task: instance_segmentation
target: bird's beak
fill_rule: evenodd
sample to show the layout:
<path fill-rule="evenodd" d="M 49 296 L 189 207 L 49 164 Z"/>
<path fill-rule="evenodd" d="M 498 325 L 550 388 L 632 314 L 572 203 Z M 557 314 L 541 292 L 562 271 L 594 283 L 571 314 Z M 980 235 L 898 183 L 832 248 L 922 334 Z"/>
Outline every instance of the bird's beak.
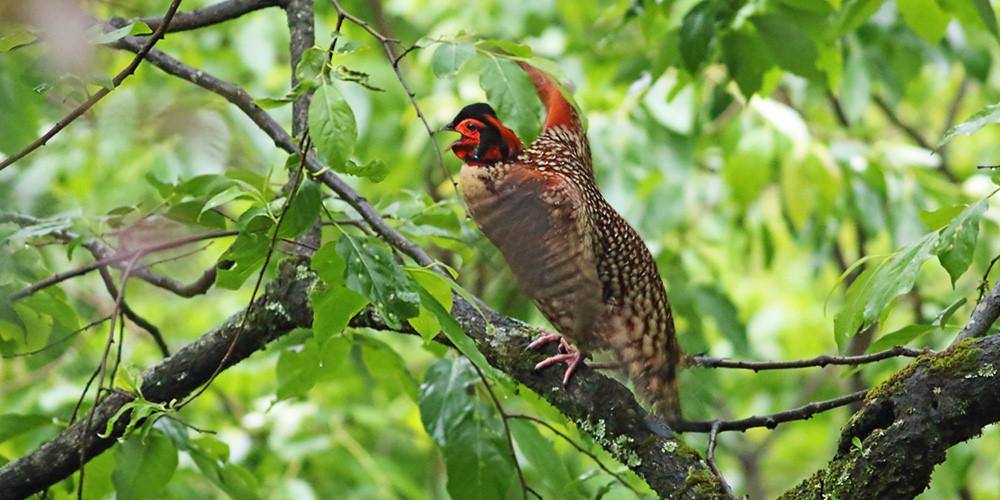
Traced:
<path fill-rule="evenodd" d="M 455 126 L 451 123 L 449 123 L 440 128 L 439 131 L 455 131 Z"/>

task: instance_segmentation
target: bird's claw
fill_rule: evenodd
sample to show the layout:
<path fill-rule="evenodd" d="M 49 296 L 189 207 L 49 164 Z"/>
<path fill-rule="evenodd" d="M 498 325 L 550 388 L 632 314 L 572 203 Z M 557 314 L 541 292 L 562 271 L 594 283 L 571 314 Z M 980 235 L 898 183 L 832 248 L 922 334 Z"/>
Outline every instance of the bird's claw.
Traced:
<path fill-rule="evenodd" d="M 559 347 L 563 352 L 547 358 L 535 365 L 534 369 L 538 370 L 551 365 L 563 362 L 567 363 L 568 366 L 563 378 L 563 385 L 566 386 L 571 376 L 584 357 L 580 351 L 569 344 L 561 334 L 550 333 L 539 338 L 528 345 L 527 348 L 532 349 L 553 341 L 559 340 Z"/>

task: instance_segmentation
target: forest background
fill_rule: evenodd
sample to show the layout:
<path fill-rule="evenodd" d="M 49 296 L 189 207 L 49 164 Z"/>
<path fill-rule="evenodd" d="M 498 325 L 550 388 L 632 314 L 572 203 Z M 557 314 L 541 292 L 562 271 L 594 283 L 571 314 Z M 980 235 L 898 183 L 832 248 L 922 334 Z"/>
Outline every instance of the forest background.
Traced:
<path fill-rule="evenodd" d="M 0 355 L 0 497 L 19 497 L 48 487 L 48 498 L 515 498 L 708 498 L 734 493 L 759 498 L 826 492 L 850 499 L 892 495 L 949 498 L 1000 498 L 1000 406 L 997 270 L 1000 213 L 990 207 L 1000 160 L 998 34 L 995 10 L 988 0 L 706 0 L 587 2 L 560 0 L 450 1 L 150 0 L 136 1 L 5 1 L 0 11 Z M 806 359 L 801 368 L 770 364 L 688 369 L 681 376 L 682 397 L 691 432 L 673 434 L 641 409 L 622 384 L 586 368 L 563 390 L 557 369 L 531 371 L 543 354 L 522 350 L 527 341 L 546 323 L 520 292 L 500 256 L 467 219 L 450 178 L 460 163 L 443 152 L 452 137 L 432 133 L 469 103 L 487 100 L 526 143 L 540 131 L 541 110 L 530 83 L 510 58 L 527 59 L 565 82 L 585 115 L 599 186 L 612 205 L 638 229 L 659 262 L 685 351 L 716 358 L 766 362 Z"/>

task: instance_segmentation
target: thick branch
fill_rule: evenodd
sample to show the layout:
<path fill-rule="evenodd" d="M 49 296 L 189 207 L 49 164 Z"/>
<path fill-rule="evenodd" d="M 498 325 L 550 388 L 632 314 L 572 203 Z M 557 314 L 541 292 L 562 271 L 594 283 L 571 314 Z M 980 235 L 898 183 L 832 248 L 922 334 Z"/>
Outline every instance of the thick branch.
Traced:
<path fill-rule="evenodd" d="M 89 460 L 112 446 L 124 430 L 128 417 L 121 418 L 109 438 L 99 438 L 98 433 L 103 432 L 109 419 L 130 399 L 123 394 L 113 393 L 102 401 L 89 417 L 81 419 L 62 432 L 54 439 L 27 455 L 0 467 L 0 499 L 23 498 L 40 491 L 67 477 L 81 466 L 80 451 L 85 450 L 84 461 Z M 266 344 L 298 327 L 310 326 L 311 314 L 307 304 L 310 280 L 297 279 L 303 266 L 308 269 L 308 261 L 291 259 L 283 264 L 278 278 L 268 287 L 268 291 L 255 302 L 248 323 L 226 363 L 227 368 L 263 348 Z M 241 310 L 221 325 L 143 374 L 142 392 L 149 401 L 166 403 L 183 398 L 208 380 L 231 344 L 245 312 Z"/>
<path fill-rule="evenodd" d="M 234 19 L 255 11 L 270 7 L 284 7 L 289 0 L 228 0 L 186 12 L 178 12 L 171 21 L 167 31 L 169 33 L 198 29 Z M 151 29 L 156 30 L 164 20 L 162 16 L 157 17 L 146 17 L 131 19 L 125 22 L 140 21 L 146 23 Z"/>
<path fill-rule="evenodd" d="M 553 347 L 548 351 L 527 350 L 526 346 L 533 340 L 537 332 L 528 325 L 480 305 L 482 313 L 456 295 L 452 313 L 490 363 L 539 395 L 559 410 L 615 457 L 639 475 L 663 498 L 727 498 L 724 488 L 698 452 L 673 435 L 667 427 L 637 403 L 633 394 L 625 386 L 581 364 L 564 389 L 562 382 L 562 371 L 558 367 L 535 371 L 535 364 L 555 352 Z M 352 321 L 352 326 L 361 326 L 382 330 L 392 330 L 380 319 L 369 311 L 361 314 Z"/>
<path fill-rule="evenodd" d="M 972 314 L 968 322 L 956 338 L 955 343 L 959 342 L 966 339 L 983 336 L 996 321 L 1000 315 L 1000 281 L 998 281 L 991 290 L 977 305 Z"/>
<path fill-rule="evenodd" d="M 984 426 L 1000 420 L 1000 378 L 996 367 L 1000 365 L 1000 337 L 995 335 L 976 341 L 970 340 L 956 344 L 938 355 L 923 357 L 869 393 L 865 406 L 849 422 L 841 436 L 837 453 L 827 466 L 786 494 L 784 498 L 913 498 L 927 487 L 934 467 L 945 460 L 947 448 L 980 434 Z M 863 445 L 859 448 L 854 443 L 855 437 Z"/>

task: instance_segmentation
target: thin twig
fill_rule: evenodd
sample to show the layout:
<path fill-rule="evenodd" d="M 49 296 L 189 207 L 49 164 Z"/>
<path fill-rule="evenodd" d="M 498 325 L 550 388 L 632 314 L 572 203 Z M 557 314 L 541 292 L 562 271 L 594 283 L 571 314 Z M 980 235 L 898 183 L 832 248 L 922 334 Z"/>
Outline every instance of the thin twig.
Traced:
<path fill-rule="evenodd" d="M 523 499 L 527 500 L 527 495 L 529 491 L 535 495 L 540 500 L 543 498 L 526 484 L 523 472 L 516 455 L 514 444 L 508 421 L 509 416 L 504 410 L 500 402 L 488 381 L 485 375 L 475 363 L 470 363 L 480 378 L 488 392 L 491 399 L 501 418 L 511 458 L 513 462 L 521 484 L 522 494 Z"/>
<path fill-rule="evenodd" d="M 719 479 L 725 489 L 728 496 L 734 498 L 734 494 L 730 486 L 725 479 L 715 460 L 715 450 L 717 443 L 717 437 L 721 423 L 721 420 L 715 420 L 712 424 L 706 455 L 706 461 L 713 472 Z"/>
<path fill-rule="evenodd" d="M 987 269 L 984 273 L 978 287 L 979 294 L 977 299 L 977 303 L 981 302 L 984 296 L 990 288 L 989 285 L 988 277 L 992 269 L 998 260 L 1000 260 L 1000 255 L 998 255 L 992 259 Z"/>
<path fill-rule="evenodd" d="M 952 343 L 952 345 L 962 340 L 969 338 L 982 337 L 1000 317 L 1000 281 L 998 281 L 984 298 L 978 302 L 971 315 L 969 320 Z"/>
<path fill-rule="evenodd" d="M 169 348 L 166 344 L 158 327 L 157 327 L 139 315 L 123 300 L 121 306 L 122 313 L 135 324 L 150 334 L 164 358 L 170 356 Z M 100 268 L 99 272 L 107 290 L 112 297 L 118 297 L 118 291 L 107 268 Z"/>
<path fill-rule="evenodd" d="M 122 274 L 121 283 L 111 315 L 109 334 L 99 365 L 98 374 L 98 385 L 95 393 L 93 407 L 98 407 L 104 386 L 108 358 L 110 354 L 111 346 L 114 342 L 114 332 L 118 315 L 124 299 L 125 291 L 130 272 L 143 254 L 135 253 L 128 262 Z M 77 486 L 78 499 L 83 500 L 84 473 L 86 462 L 86 450 L 84 446 L 85 440 L 81 439 L 79 453 L 80 458 L 79 479 Z M 86 428 L 91 429 L 92 427 L 94 412 L 88 412 Z M 115 366 L 117 369 L 117 361 Z"/>
<path fill-rule="evenodd" d="M 147 255 L 175 248 L 196 242 L 235 235 L 239 231 L 218 231 L 209 233 L 181 238 L 176 240 L 128 252 L 117 253 L 101 259 L 91 264 L 69 271 L 56 274 L 29 286 L 9 296 L 9 300 L 14 302 L 31 295 L 43 289 L 102 267 L 111 266 L 127 261 L 137 255 Z"/>
<path fill-rule="evenodd" d="M 65 342 L 79 334 L 93 327 L 101 324 L 109 320 L 111 316 L 104 316 L 106 317 L 96 320 L 95 320 L 85 326 L 78 329 L 57 340 L 47 344 L 41 348 L 31 351 L 0 356 L 5 359 L 35 355 L 40 353 L 55 346 Z"/>
<path fill-rule="evenodd" d="M 810 403 L 800 407 L 767 415 L 756 416 L 738 420 L 708 421 L 684 421 L 676 422 L 672 428 L 677 431 L 684 432 L 697 432 L 702 433 L 711 432 L 713 426 L 718 422 L 718 431 L 732 431 L 736 430 L 743 431 L 751 428 L 762 427 L 773 429 L 780 423 L 792 421 L 809 419 L 815 414 L 846 405 L 864 398 L 869 390 L 863 390 L 833 399 L 819 402 Z"/>
<path fill-rule="evenodd" d="M 452 184 L 458 199 L 461 204 L 463 199 L 459 192 L 457 183 L 445 164 L 443 156 L 434 139 L 435 132 L 428 122 L 415 98 L 415 94 L 410 88 L 400 68 L 400 62 L 405 55 L 412 51 L 421 48 L 415 45 L 406 49 L 398 56 L 394 55 L 391 47 L 392 43 L 399 44 L 399 41 L 388 37 L 380 33 L 364 21 L 352 15 L 343 9 L 338 0 L 331 0 L 340 17 L 345 18 L 363 29 L 380 42 L 388 58 L 399 81 L 411 103 L 418 117 L 421 121 L 428 135 L 430 145 L 435 154 L 440 167 Z"/>
<path fill-rule="evenodd" d="M 602 470 L 613 477 L 623 485 L 638 495 L 640 493 L 619 474 L 611 470 L 601 462 L 597 456 L 577 443 L 570 437 L 557 429 L 549 423 L 539 418 L 524 414 L 507 414 L 508 418 L 515 418 L 527 420 L 543 426 L 561 438 L 577 450 L 591 459 Z"/>
<path fill-rule="evenodd" d="M 186 284 L 169 277 L 152 272 L 149 267 L 172 259 L 166 259 L 159 261 L 154 261 L 139 269 L 133 269 L 133 278 L 139 279 L 152 285 L 169 291 L 179 296 L 188 298 L 205 293 L 215 282 L 218 264 L 214 265 L 205 271 L 201 277 L 190 283 Z M 98 239 L 93 239 L 80 244 L 92 254 L 95 259 L 101 260 L 115 255 L 116 251 Z M 12 222 L 22 227 L 32 226 L 45 222 L 45 220 L 33 216 L 12 212 L 0 212 L 0 221 Z M 58 229 L 46 234 L 54 237 L 63 243 L 70 243 L 81 236 L 65 229 Z M 227 235 L 236 235 L 238 231 L 232 231 Z M 120 263 L 111 267 L 120 267 Z"/>
<path fill-rule="evenodd" d="M 915 357 L 934 353 L 929 349 L 914 349 L 901 346 L 896 346 L 889 349 L 872 354 L 852 356 L 821 355 L 814 358 L 788 361 L 750 361 L 734 360 L 701 356 L 692 356 L 692 361 L 698 366 L 704 368 L 724 368 L 747 369 L 756 371 L 780 369 L 790 369 L 808 367 L 823 367 L 829 365 L 856 365 L 874 362 L 894 357 Z"/>
<path fill-rule="evenodd" d="M 164 16 L 161 24 L 138 52 L 130 64 L 113 78 L 111 88 L 103 87 L 65 117 L 38 139 L 20 151 L 0 161 L 0 171 L 44 145 L 62 130 L 79 117 L 105 96 L 120 85 L 128 77 L 133 74 L 138 66 L 145 56 L 164 35 L 169 24 L 176 12 L 181 0 L 173 0 Z"/>

